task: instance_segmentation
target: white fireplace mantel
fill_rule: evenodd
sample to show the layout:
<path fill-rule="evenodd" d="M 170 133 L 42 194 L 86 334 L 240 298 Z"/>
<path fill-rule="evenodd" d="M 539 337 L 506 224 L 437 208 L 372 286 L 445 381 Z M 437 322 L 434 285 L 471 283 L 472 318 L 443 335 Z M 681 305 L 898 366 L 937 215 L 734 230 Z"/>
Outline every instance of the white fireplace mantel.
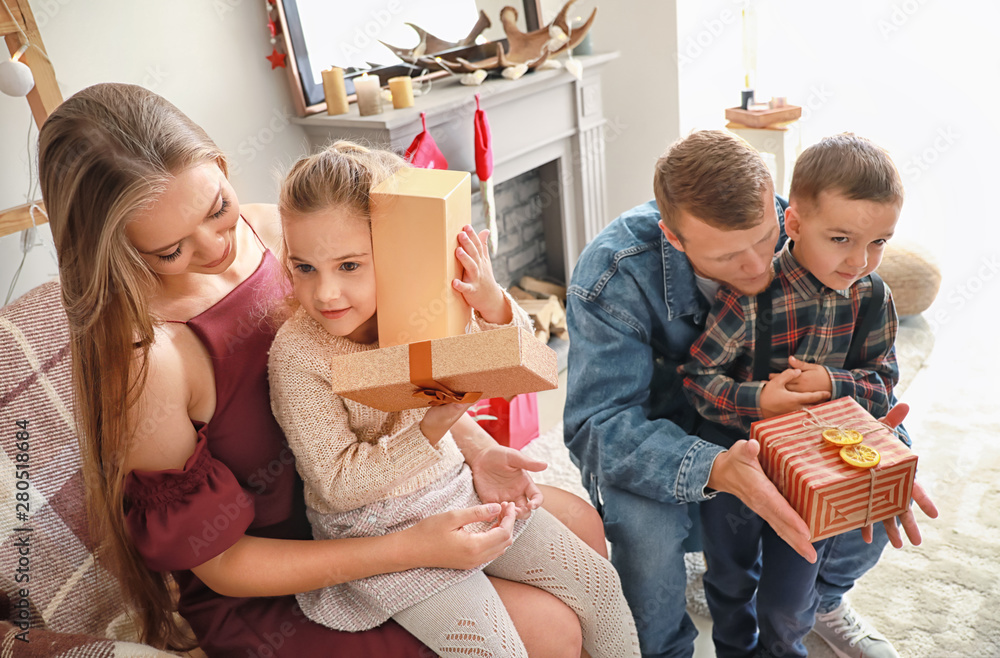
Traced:
<path fill-rule="evenodd" d="M 428 129 L 453 170 L 471 171 L 475 192 L 474 129 L 475 94 L 480 93 L 480 106 L 486 111 L 492 132 L 495 183 L 499 183 L 542 166 L 542 190 L 539 201 L 542 206 L 550 273 L 567 281 L 580 251 L 607 224 L 604 131 L 600 74 L 603 65 L 619 56 L 616 52 L 575 58 L 583 64 L 583 78 L 578 80 L 563 68 L 532 72 L 515 81 L 491 78 L 478 87 L 463 86 L 453 78 L 436 80 L 430 93 L 416 98 L 415 107 L 397 110 L 389 108 L 379 115 L 360 117 L 356 104 L 352 104 L 349 113 L 340 116 L 316 115 L 293 120 L 304 128 L 314 148 L 336 139 L 350 139 L 403 152 L 422 129 L 420 113 L 425 111 Z"/>

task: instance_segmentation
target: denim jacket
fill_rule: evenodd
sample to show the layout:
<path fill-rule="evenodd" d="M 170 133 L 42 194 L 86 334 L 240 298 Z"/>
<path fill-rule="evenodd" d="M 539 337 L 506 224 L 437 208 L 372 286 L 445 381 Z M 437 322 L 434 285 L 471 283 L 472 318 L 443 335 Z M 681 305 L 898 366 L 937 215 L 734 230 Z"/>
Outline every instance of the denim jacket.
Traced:
<path fill-rule="evenodd" d="M 608 485 L 665 503 L 697 502 L 711 497 L 706 488 L 712 465 L 723 448 L 692 435 L 699 418 L 682 393 L 682 377 L 676 368 L 687 360 L 690 346 L 702 332 L 710 305 L 699 291 L 687 256 L 670 245 L 658 225 L 660 214 L 653 200 L 619 216 L 586 247 L 575 266 L 566 298 L 570 341 L 567 398 L 564 414 L 564 440 L 594 502 L 599 505 L 599 487 Z M 783 227 L 784 200 L 776 198 L 777 215 Z M 786 240 L 783 231 L 777 248 Z"/>

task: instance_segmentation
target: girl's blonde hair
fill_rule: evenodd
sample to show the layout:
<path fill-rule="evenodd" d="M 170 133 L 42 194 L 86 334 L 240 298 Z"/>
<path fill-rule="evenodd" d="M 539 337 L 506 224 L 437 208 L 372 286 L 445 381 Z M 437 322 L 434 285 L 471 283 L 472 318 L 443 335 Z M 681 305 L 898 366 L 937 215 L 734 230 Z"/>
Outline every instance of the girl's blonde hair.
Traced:
<path fill-rule="evenodd" d="M 292 167 L 281 187 L 278 205 L 283 220 L 290 216 L 302 216 L 335 208 L 343 209 L 370 220 L 370 193 L 372 189 L 395 174 L 399 169 L 409 166 L 404 159 L 389 150 L 371 149 L 353 142 L 340 139 L 314 155 L 302 157 Z"/>
<path fill-rule="evenodd" d="M 284 225 L 298 217 L 333 209 L 344 210 L 370 224 L 370 192 L 401 169 L 410 166 L 404 159 L 390 151 L 370 148 L 345 140 L 338 140 L 314 155 L 301 157 L 292 167 L 282 184 L 278 204 L 281 220 Z M 291 293 L 276 314 L 277 319 L 282 320 L 291 315 L 300 305 Z M 287 279 L 293 280 L 287 257 L 287 245 L 282 241 L 280 257 Z"/>
<path fill-rule="evenodd" d="M 213 161 L 227 174 L 226 158 L 204 131 L 165 99 L 139 86 L 112 83 L 95 85 L 80 91 L 54 110 L 38 134 L 40 183 L 58 255 L 62 296 L 70 327 L 76 413 L 91 530 L 98 545 L 97 554 L 120 579 L 126 602 L 140 624 L 143 642 L 159 647 L 183 647 L 192 643 L 173 621 L 175 605 L 166 575 L 149 570 L 131 542 L 125 523 L 125 467 L 134 430 L 128 416 L 143 390 L 155 323 L 147 303 L 159 284 L 157 278 L 125 235 L 125 224 L 136 211 L 149 207 L 167 186 L 172 177 L 190 167 Z"/>

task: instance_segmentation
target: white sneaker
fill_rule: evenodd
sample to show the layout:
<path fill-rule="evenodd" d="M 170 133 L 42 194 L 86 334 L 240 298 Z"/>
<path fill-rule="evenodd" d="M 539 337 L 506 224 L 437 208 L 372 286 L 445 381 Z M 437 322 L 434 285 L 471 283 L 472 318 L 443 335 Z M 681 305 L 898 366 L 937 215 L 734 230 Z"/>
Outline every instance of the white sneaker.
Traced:
<path fill-rule="evenodd" d="M 839 658 L 900 658 L 891 643 L 866 620 L 852 609 L 847 599 L 843 599 L 839 607 L 825 614 L 817 613 L 813 631 L 825 641 Z"/>

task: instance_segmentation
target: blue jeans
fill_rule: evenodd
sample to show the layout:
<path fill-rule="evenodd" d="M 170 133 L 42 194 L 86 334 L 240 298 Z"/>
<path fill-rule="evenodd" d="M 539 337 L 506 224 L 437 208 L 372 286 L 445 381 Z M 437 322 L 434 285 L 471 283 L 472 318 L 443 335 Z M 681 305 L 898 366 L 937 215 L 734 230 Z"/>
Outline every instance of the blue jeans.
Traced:
<path fill-rule="evenodd" d="M 624 594 L 635 619 L 643 658 L 691 658 L 694 650 L 693 644 L 697 631 L 686 611 L 686 572 L 684 560 L 685 544 L 693 525 L 688 509 L 698 509 L 692 504 L 665 504 L 609 486 L 601 486 L 600 491 L 603 502 L 601 508 L 607 540 L 611 542 L 610 560 L 619 573 Z"/>
<path fill-rule="evenodd" d="M 825 554 L 819 562 L 820 568 L 816 583 L 820 599 L 818 613 L 829 612 L 840 605 L 843 595 L 852 588 L 855 582 L 876 565 L 888 541 L 888 537 L 882 523 L 876 523 L 873 527 L 873 540 L 871 544 L 864 543 L 860 529 L 852 531 L 830 538 Z"/>
<path fill-rule="evenodd" d="M 812 628 L 819 600 L 815 585 L 820 563 L 811 564 L 795 552 L 772 528 L 735 496 L 721 492 L 716 497 L 701 504 L 702 533 L 708 570 L 704 578 L 706 598 L 713 617 L 713 639 L 718 658 L 751 658 L 758 655 L 804 657 L 808 654 L 802 641 Z M 822 560 L 828 539 L 813 543 L 818 555 Z"/>

